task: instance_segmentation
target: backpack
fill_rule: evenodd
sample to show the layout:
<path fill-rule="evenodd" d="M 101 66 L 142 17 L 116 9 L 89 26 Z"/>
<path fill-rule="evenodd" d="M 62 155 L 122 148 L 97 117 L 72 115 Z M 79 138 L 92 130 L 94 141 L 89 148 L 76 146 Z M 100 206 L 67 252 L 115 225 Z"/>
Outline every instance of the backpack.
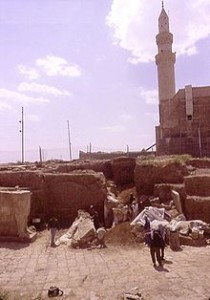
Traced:
<path fill-rule="evenodd" d="M 151 246 L 156 247 L 162 247 L 163 245 L 163 240 L 161 235 L 159 231 L 160 230 L 153 230 L 151 238 Z"/>
<path fill-rule="evenodd" d="M 63 291 L 59 289 L 59 288 L 55 286 L 51 286 L 48 291 L 48 297 L 53 297 L 62 296 L 63 295 Z"/>

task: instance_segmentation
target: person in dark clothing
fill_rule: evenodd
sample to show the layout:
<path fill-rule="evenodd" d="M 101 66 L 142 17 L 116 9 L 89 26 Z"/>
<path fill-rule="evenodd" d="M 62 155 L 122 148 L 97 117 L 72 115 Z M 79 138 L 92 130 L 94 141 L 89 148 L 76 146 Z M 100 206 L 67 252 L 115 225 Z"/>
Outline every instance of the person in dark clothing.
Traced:
<path fill-rule="evenodd" d="M 145 222 L 144 226 L 145 234 L 145 239 L 144 237 L 145 243 L 146 245 L 150 246 L 150 238 L 151 240 L 150 232 L 151 228 L 150 227 L 150 222 L 147 216 L 144 217 Z"/>
<path fill-rule="evenodd" d="M 162 224 L 159 225 L 159 230 L 161 237 L 161 259 L 164 260 L 165 260 L 164 256 L 164 252 L 166 244 L 166 230 Z"/>
<path fill-rule="evenodd" d="M 96 230 L 100 227 L 102 226 L 100 226 L 99 215 L 97 211 L 96 212 L 94 205 L 90 205 L 89 212 L 94 224 L 94 226 Z"/>
<path fill-rule="evenodd" d="M 132 205 L 135 200 L 135 198 L 133 194 L 131 193 L 130 195 L 127 204 L 128 202 L 128 219 L 131 221 L 133 218 L 133 206 Z"/>
<path fill-rule="evenodd" d="M 162 266 L 161 256 L 160 252 L 162 245 L 163 241 L 162 240 L 161 234 L 160 234 L 159 230 L 152 230 L 150 234 L 151 235 L 150 242 L 150 246 L 149 244 L 150 249 L 150 253 L 154 267 L 156 267 L 156 259 L 158 263 L 160 267 L 161 266 Z"/>
<path fill-rule="evenodd" d="M 50 218 L 47 226 L 48 230 L 50 230 L 51 236 L 51 247 L 55 247 L 56 246 L 55 241 L 55 239 L 56 233 L 59 228 L 59 226 L 57 218 L 54 216 Z"/>
<path fill-rule="evenodd" d="M 129 199 L 129 205 L 133 205 L 132 204 L 135 199 L 134 195 L 131 193 Z"/>
<path fill-rule="evenodd" d="M 150 231 L 150 222 L 147 216 L 145 216 L 144 219 L 145 220 L 144 229 L 146 232 Z"/>

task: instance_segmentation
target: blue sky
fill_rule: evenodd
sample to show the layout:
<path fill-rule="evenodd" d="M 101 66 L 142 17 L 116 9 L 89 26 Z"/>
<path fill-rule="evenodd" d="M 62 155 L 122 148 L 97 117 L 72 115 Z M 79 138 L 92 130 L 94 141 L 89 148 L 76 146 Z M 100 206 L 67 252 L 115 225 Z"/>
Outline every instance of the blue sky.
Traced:
<path fill-rule="evenodd" d="M 157 50 L 154 38 L 158 32 L 158 19 L 161 9 L 161 0 L 50 0 L 0 0 L 0 163 L 21 160 L 21 135 L 20 131 L 21 108 L 24 107 L 24 137 L 25 161 L 39 161 L 39 145 L 43 151 L 44 159 L 69 158 L 67 119 L 69 119 L 73 158 L 78 158 L 79 149 L 85 151 L 91 142 L 92 151 L 125 151 L 128 144 L 130 150 L 137 151 L 150 146 L 155 142 L 155 127 L 158 123 L 157 69 L 154 60 Z M 164 7 L 170 18 L 170 30 L 174 35 L 173 49 L 177 54 L 176 71 L 176 91 L 188 84 L 195 86 L 210 85 L 210 17 L 210 0 L 203 0 L 165 0 Z"/>

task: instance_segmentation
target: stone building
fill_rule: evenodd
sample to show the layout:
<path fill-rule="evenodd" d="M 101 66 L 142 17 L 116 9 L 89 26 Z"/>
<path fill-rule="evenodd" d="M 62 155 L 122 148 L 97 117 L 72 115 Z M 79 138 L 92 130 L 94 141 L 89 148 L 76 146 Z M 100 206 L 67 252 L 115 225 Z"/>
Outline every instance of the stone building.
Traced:
<path fill-rule="evenodd" d="M 156 147 L 157 155 L 184 154 L 190 154 L 195 157 L 204 156 L 210 156 L 210 86 L 200 87 L 194 87 L 188 85 L 176 92 L 175 83 L 175 68 L 176 54 L 172 51 L 173 35 L 169 29 L 169 18 L 162 4 L 162 9 L 158 20 L 159 32 L 156 37 L 156 41 L 158 49 L 158 53 L 155 58 L 158 72 L 159 107 L 159 126 L 156 127 Z"/>

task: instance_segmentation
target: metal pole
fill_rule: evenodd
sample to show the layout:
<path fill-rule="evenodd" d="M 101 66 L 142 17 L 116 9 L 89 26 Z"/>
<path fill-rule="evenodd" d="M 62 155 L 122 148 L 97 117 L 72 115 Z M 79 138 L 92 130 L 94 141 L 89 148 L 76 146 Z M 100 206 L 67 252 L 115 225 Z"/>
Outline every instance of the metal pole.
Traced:
<path fill-rule="evenodd" d="M 70 160 L 72 160 L 72 156 L 71 145 L 71 139 L 70 132 L 69 119 L 67 122 L 68 129 L 68 133 L 69 147 L 69 154 Z"/>
<path fill-rule="evenodd" d="M 20 129 L 21 135 L 21 152 L 22 160 L 22 164 L 24 164 L 24 110 L 22 106 L 22 116 L 20 121 L 19 121 L 21 124 L 21 131 Z"/>
<path fill-rule="evenodd" d="M 42 165 L 42 150 L 40 146 L 39 145 L 39 150 L 40 162 Z"/>

